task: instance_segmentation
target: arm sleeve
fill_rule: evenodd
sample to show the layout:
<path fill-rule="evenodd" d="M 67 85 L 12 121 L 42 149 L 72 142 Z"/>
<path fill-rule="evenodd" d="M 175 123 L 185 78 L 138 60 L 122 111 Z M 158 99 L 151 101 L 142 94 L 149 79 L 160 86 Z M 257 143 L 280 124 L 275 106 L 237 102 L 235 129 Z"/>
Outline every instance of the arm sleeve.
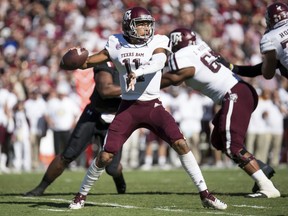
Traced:
<path fill-rule="evenodd" d="M 163 69 L 164 68 L 167 57 L 165 53 L 158 53 L 153 55 L 150 61 L 145 64 L 141 65 L 136 71 L 135 69 L 135 73 L 137 77 L 147 74 L 155 73 L 156 72 Z"/>
<path fill-rule="evenodd" d="M 248 77 L 255 77 L 259 75 L 262 75 L 262 64 L 263 64 L 262 62 L 253 66 L 248 66 L 232 65 L 234 66 L 232 70 L 235 73 L 241 76 Z"/>

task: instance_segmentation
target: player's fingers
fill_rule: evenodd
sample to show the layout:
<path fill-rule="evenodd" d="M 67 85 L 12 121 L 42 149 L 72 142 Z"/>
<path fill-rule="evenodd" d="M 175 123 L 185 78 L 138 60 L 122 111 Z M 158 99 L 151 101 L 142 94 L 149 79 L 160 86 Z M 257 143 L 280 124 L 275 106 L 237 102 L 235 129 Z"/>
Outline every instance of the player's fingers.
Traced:
<path fill-rule="evenodd" d="M 128 87 L 127 91 L 131 90 L 134 91 L 135 87 L 136 79 L 135 78 L 131 78 L 129 83 L 129 87 Z"/>

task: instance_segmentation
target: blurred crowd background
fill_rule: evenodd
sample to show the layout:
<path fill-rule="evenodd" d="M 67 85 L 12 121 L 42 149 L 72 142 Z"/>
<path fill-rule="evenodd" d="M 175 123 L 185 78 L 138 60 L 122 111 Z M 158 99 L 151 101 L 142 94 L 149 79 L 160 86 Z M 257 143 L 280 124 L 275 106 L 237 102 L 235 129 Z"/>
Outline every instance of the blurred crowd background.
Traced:
<path fill-rule="evenodd" d="M 42 171 L 46 168 L 50 160 L 63 149 L 72 130 L 94 87 L 92 70 L 64 71 L 59 68 L 60 59 L 69 48 L 77 46 L 84 47 L 91 53 L 97 52 L 103 48 L 109 35 L 121 32 L 122 15 L 125 10 L 134 6 L 146 7 L 156 19 L 156 34 L 167 34 L 175 28 L 183 26 L 195 31 L 212 47 L 231 63 L 243 65 L 253 65 L 262 61 L 258 43 L 265 30 L 265 8 L 273 1 L 261 0 L 137 0 L 0 0 L 0 173 Z M 272 80 L 265 80 L 261 77 L 244 79 L 256 88 L 260 97 L 259 105 L 252 117 L 246 140 L 247 148 L 263 161 L 275 167 L 287 163 L 288 141 L 288 125 L 287 121 L 288 105 L 288 81 L 277 74 Z M 213 149 L 209 142 L 209 135 L 211 128 L 211 120 L 218 107 L 207 98 L 192 90 L 180 86 L 166 88 L 163 92 L 162 101 L 178 122 L 201 166 L 211 166 L 217 168 L 235 166 L 228 162 L 225 157 Z M 122 163 L 124 167 L 148 170 L 156 167 L 166 169 L 180 166 L 177 156 L 160 140 L 145 129 L 140 129 L 133 134 L 124 146 Z M 86 168 L 95 152 L 95 144 L 92 144 L 70 168 Z M 60 134 L 61 139 L 53 140 L 54 133 Z"/>

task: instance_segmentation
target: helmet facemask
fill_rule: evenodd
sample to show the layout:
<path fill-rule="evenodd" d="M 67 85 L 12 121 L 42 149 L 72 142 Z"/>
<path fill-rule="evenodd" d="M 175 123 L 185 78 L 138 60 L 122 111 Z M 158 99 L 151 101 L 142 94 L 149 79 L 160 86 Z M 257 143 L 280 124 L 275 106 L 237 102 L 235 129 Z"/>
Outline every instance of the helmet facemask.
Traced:
<path fill-rule="evenodd" d="M 122 28 L 124 36 L 128 38 L 129 40 L 133 40 L 133 43 L 141 44 L 145 43 L 154 36 L 155 23 L 155 19 L 152 16 L 149 11 L 144 8 L 140 7 L 135 7 L 133 8 L 128 10 L 124 13 L 123 17 Z M 147 24 L 145 24 L 145 28 L 150 28 L 149 29 L 149 33 L 146 35 L 139 35 L 137 31 L 137 23 L 139 26 L 139 23 L 143 23 L 144 22 L 148 23 L 148 27 L 147 26 Z"/>
<path fill-rule="evenodd" d="M 139 40 L 139 42 L 146 42 L 151 38 L 154 36 L 155 23 L 154 18 L 150 17 L 145 18 L 139 17 L 140 18 L 135 18 L 131 20 L 130 25 L 130 31 L 128 31 L 129 36 L 132 38 Z M 145 22 L 149 23 L 148 27 L 149 29 L 149 33 L 144 35 L 138 35 L 137 28 L 137 24 Z"/>

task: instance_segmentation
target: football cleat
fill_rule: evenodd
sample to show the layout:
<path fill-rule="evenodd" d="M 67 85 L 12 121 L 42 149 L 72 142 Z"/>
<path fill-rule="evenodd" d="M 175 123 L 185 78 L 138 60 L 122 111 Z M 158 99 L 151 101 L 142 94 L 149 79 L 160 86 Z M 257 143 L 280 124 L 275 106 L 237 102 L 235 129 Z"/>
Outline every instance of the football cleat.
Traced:
<path fill-rule="evenodd" d="M 280 192 L 275 188 L 272 188 L 268 190 L 261 190 L 257 192 L 252 194 L 249 194 L 245 197 L 252 198 L 276 198 L 281 196 Z"/>
<path fill-rule="evenodd" d="M 77 193 L 70 204 L 68 208 L 71 209 L 79 209 L 83 208 L 85 203 L 86 197 L 86 196 L 79 193 Z"/>
<path fill-rule="evenodd" d="M 216 198 L 216 197 L 209 193 L 210 194 L 206 197 L 201 199 L 203 207 L 206 208 L 211 208 L 217 210 L 223 210 L 227 209 L 227 204 Z"/>
<path fill-rule="evenodd" d="M 275 172 L 275 170 L 270 166 L 266 164 L 259 160 L 257 160 L 258 163 L 260 167 L 263 172 L 267 177 L 269 179 L 270 179 L 274 176 Z M 252 189 L 252 193 L 255 193 L 259 191 L 260 189 L 258 185 L 256 184 L 258 183 L 254 183 L 254 185 Z"/>

